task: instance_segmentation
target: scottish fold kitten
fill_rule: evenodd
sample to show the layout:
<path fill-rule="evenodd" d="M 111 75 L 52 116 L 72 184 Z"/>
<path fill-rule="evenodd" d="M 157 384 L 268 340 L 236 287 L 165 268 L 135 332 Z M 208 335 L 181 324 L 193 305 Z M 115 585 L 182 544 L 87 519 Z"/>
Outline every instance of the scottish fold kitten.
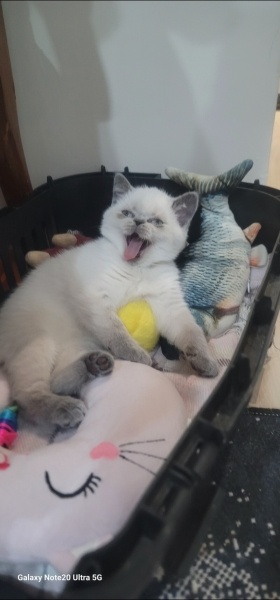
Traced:
<path fill-rule="evenodd" d="M 143 187 L 133 188 L 124 176 L 117 174 L 114 180 L 112 205 L 105 211 L 101 226 L 101 237 L 80 247 L 69 250 L 43 264 L 29 274 L 4 305 L 0 313 L 0 361 L 4 366 L 10 384 L 12 401 L 16 401 L 27 417 L 35 422 L 66 427 L 78 425 L 87 410 L 79 396 L 82 386 L 91 378 L 112 372 L 114 358 L 129 360 L 151 365 L 151 357 L 130 336 L 117 315 L 117 308 L 134 299 L 146 299 L 153 310 L 160 333 L 179 349 L 199 374 L 214 377 L 217 373 L 217 364 L 211 355 L 204 335 L 187 308 L 179 284 L 177 268 L 173 261 L 186 244 L 189 225 L 198 205 L 198 195 L 190 191 L 175 199 L 158 189 Z"/>

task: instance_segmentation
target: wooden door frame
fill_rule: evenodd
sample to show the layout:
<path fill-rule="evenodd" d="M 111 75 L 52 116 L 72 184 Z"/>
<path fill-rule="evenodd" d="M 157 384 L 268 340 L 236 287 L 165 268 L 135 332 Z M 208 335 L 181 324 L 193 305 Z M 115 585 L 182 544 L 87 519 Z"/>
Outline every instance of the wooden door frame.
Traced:
<path fill-rule="evenodd" d="M 20 133 L 17 112 L 16 99 L 11 64 L 1 1 L 0 1 L 0 186 L 6 202 L 7 206 L 16 206 L 21 205 L 25 201 L 32 190 L 32 187 L 24 154 Z"/>

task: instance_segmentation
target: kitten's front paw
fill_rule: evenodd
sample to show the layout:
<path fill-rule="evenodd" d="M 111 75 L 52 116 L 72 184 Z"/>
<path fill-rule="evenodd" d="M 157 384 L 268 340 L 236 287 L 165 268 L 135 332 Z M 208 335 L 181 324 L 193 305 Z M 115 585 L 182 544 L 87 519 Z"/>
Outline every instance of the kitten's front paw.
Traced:
<path fill-rule="evenodd" d="M 63 429 L 75 427 L 80 424 L 84 417 L 86 413 L 87 409 L 84 402 L 80 400 L 65 396 L 59 398 L 57 404 L 53 410 L 51 416 L 51 420 L 54 425 L 57 425 Z"/>
<path fill-rule="evenodd" d="M 141 363 L 150 366 L 152 365 L 152 359 L 148 352 L 144 350 L 136 344 L 124 342 L 118 340 L 118 343 L 113 346 L 111 345 L 109 349 L 116 359 L 124 360 Z"/>
<path fill-rule="evenodd" d="M 122 358 L 125 360 L 131 361 L 132 362 L 136 362 L 150 366 L 152 366 L 152 359 L 150 355 L 145 351 L 141 349 L 137 350 L 132 349 L 132 350 L 125 354 L 127 355 Z"/>
<path fill-rule="evenodd" d="M 210 354 L 208 355 L 198 353 L 196 349 L 189 347 L 185 353 L 185 357 L 191 366 L 197 374 L 203 377 L 215 377 L 218 375 L 219 371 L 218 363 L 216 361 Z"/>
<path fill-rule="evenodd" d="M 219 372 L 219 368 L 217 362 L 214 360 L 208 360 L 206 358 L 203 365 L 196 368 L 190 363 L 191 365 L 196 371 L 200 376 L 205 377 L 213 378 L 217 376 Z"/>

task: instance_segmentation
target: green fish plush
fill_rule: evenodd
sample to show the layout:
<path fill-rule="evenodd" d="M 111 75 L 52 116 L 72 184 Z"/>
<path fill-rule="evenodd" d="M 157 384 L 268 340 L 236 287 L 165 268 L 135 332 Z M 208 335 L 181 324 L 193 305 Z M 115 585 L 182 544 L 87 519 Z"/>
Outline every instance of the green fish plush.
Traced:
<path fill-rule="evenodd" d="M 266 264 L 267 254 L 264 246 L 252 249 L 251 244 L 254 240 L 261 226 L 258 222 L 251 225 L 243 231 L 236 222 L 228 202 L 228 192 L 238 185 L 254 164 L 251 160 L 245 160 L 235 167 L 219 176 L 213 177 L 184 172 L 174 168 L 166 168 L 166 173 L 169 178 L 183 186 L 188 190 L 195 190 L 200 194 L 201 216 L 201 236 L 197 241 L 187 246 L 181 255 L 179 261 L 180 279 L 185 299 L 196 321 L 203 329 L 207 337 L 215 337 L 221 335 L 233 325 L 248 284 L 251 260 L 254 265 Z"/>

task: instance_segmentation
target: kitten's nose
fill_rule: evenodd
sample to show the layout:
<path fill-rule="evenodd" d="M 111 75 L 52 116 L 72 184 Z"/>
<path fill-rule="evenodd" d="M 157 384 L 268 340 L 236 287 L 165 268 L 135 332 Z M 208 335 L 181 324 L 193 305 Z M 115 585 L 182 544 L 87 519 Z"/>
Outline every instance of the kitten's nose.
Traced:
<path fill-rule="evenodd" d="M 142 220 L 138 220 L 134 219 L 134 221 L 136 225 L 137 226 L 138 226 L 144 223 L 146 221 Z"/>

